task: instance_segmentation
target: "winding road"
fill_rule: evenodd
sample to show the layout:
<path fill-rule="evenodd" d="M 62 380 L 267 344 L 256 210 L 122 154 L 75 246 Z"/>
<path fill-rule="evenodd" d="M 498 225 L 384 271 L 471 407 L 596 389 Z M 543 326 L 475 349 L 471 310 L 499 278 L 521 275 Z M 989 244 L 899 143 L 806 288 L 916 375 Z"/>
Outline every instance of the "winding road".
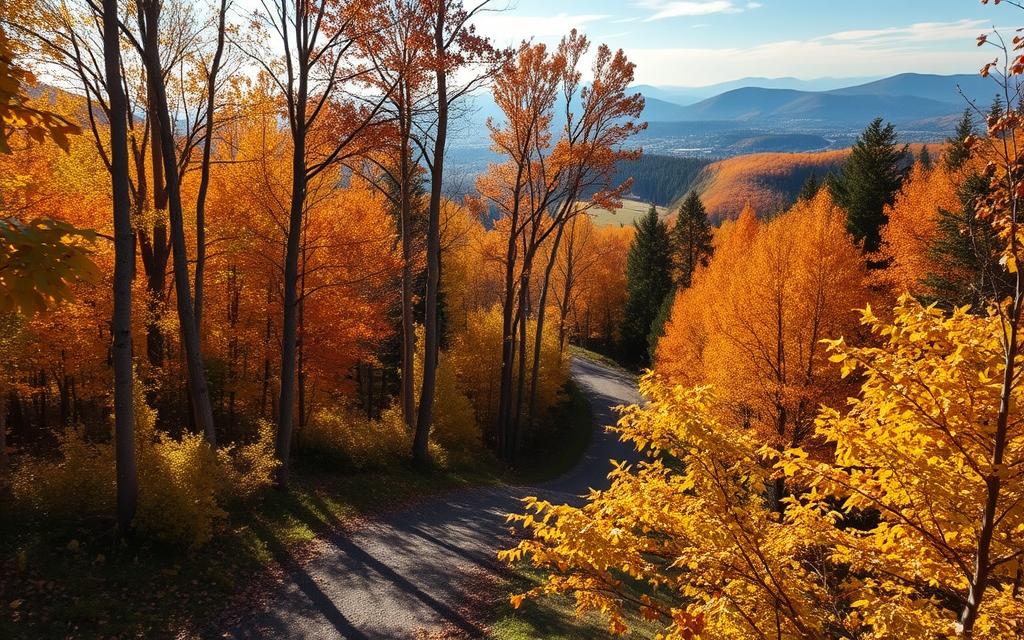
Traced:
<path fill-rule="evenodd" d="M 225 636 L 234 638 L 369 639 L 397 640 L 446 631 L 460 637 L 479 638 L 485 633 L 466 613 L 465 605 L 502 574 L 495 553 L 511 542 L 505 514 L 521 510 L 520 497 L 533 494 L 557 502 L 578 502 L 589 487 L 605 488 L 610 459 L 632 459 L 636 453 L 600 427 L 617 421 L 613 406 L 640 401 L 633 377 L 588 359 L 572 358 L 572 376 L 588 398 L 593 411 L 596 432 L 586 453 L 572 471 L 554 480 L 535 487 L 505 486 L 472 488 L 434 498 L 371 521 L 354 532 L 330 538 L 309 562 L 290 566 L 284 579 L 267 600 L 268 610 L 251 615 Z"/>

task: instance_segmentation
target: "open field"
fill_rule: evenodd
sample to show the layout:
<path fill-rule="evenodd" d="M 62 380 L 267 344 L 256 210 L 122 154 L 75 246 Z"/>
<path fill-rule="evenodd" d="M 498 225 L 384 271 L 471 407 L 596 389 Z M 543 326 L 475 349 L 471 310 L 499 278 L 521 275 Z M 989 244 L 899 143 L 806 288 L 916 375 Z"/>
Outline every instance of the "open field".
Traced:
<path fill-rule="evenodd" d="M 594 209 L 590 212 L 595 226 L 623 226 L 630 225 L 649 210 L 650 203 L 644 202 L 638 200 L 624 199 L 622 208 L 615 212 L 603 209 Z M 669 209 L 660 206 L 656 208 L 662 218 L 668 215 Z"/>

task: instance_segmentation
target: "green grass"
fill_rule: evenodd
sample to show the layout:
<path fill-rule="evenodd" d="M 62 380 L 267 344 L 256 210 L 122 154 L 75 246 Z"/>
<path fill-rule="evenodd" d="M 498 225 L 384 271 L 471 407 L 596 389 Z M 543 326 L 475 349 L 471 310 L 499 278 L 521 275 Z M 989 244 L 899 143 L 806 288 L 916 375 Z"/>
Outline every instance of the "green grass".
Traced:
<path fill-rule="evenodd" d="M 495 480 L 477 473 L 418 473 L 399 464 L 372 472 L 348 474 L 331 473 L 299 465 L 294 473 L 291 491 L 268 490 L 255 503 L 233 511 L 212 542 L 191 552 L 147 541 L 118 541 L 113 534 L 113 523 L 107 519 L 59 523 L 15 514 L 12 518 L 9 504 L 0 504 L 0 625 L 0 638 L 101 637 L 144 638 L 206 637 L 203 627 L 225 610 L 225 605 L 236 600 L 243 609 L 248 587 L 256 585 L 275 567 L 303 554 L 304 545 L 356 518 L 425 495 Z"/>
<path fill-rule="evenodd" d="M 627 368 L 609 356 L 590 350 L 578 345 L 569 344 L 569 350 L 572 355 L 594 361 L 614 370 L 631 375 L 635 372 L 630 372 Z"/>
<path fill-rule="evenodd" d="M 491 640 L 533 640 L 541 638 L 545 640 L 592 640 L 596 638 L 610 638 L 607 619 L 593 611 L 577 618 L 573 599 L 569 596 L 547 596 L 542 598 L 525 600 L 519 609 L 513 609 L 506 596 L 495 608 L 493 619 L 489 621 L 487 638 Z M 514 570 L 513 575 L 501 588 L 508 594 L 519 593 L 541 584 L 543 576 L 534 569 L 524 567 Z M 649 623 L 638 619 L 632 619 L 626 622 L 630 628 L 630 634 L 621 637 L 630 640 L 650 639 L 654 637 L 658 629 Z"/>
<path fill-rule="evenodd" d="M 596 226 L 631 226 L 635 220 L 647 213 L 650 207 L 650 203 L 628 199 L 624 199 L 622 208 L 614 212 L 606 209 L 593 209 L 589 212 Z M 657 210 L 662 218 L 668 215 L 668 209 L 658 206 Z"/>

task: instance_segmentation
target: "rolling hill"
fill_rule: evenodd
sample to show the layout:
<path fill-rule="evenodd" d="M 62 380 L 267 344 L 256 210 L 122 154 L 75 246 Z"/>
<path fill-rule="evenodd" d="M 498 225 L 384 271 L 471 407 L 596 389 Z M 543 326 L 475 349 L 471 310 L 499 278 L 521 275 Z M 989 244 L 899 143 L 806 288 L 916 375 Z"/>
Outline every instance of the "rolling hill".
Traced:
<path fill-rule="evenodd" d="M 760 153 L 738 156 L 714 162 L 705 168 L 694 184 L 700 195 L 714 224 L 737 217 L 748 202 L 759 216 L 769 216 L 782 210 L 793 202 L 802 184 L 812 172 L 820 178 L 837 169 L 849 154 L 848 149 L 815 153 Z"/>
<path fill-rule="evenodd" d="M 819 121 L 838 124 L 866 123 L 878 116 L 894 122 L 910 122 L 945 116 L 962 111 L 963 106 L 955 103 L 956 94 L 952 92 L 949 103 L 913 95 L 861 94 L 840 94 L 828 92 L 809 92 L 781 89 L 767 89 L 751 87 L 733 90 L 684 108 L 686 120 L 729 120 L 745 122 L 773 122 L 778 124 L 795 121 Z"/>

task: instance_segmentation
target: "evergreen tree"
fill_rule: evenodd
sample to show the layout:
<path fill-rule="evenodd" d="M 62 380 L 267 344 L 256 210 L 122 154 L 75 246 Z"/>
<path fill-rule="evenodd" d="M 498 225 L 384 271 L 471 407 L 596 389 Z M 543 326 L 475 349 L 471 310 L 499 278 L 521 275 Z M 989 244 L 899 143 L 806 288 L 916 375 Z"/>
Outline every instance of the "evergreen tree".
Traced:
<path fill-rule="evenodd" d="M 802 185 L 798 194 L 798 201 L 810 201 L 816 196 L 823 184 L 817 177 L 815 172 L 811 171 Z"/>
<path fill-rule="evenodd" d="M 665 333 L 665 326 L 670 318 L 673 305 L 676 297 L 677 289 L 673 286 L 666 295 L 660 306 L 652 324 L 648 337 L 648 357 L 650 363 L 654 363 L 658 343 Z"/>
<path fill-rule="evenodd" d="M 691 285 L 692 277 L 698 266 L 707 266 L 713 250 L 712 241 L 712 232 L 705 207 L 696 191 L 690 191 L 679 210 L 672 234 L 675 272 L 674 282 L 677 288 L 686 288 Z"/>
<path fill-rule="evenodd" d="M 918 155 L 917 161 L 925 171 L 932 169 L 932 159 L 927 147 L 923 145 Z"/>
<path fill-rule="evenodd" d="M 982 175 L 972 174 L 965 179 L 959 190 L 960 211 L 940 210 L 937 225 L 938 235 L 928 251 L 935 265 L 941 265 L 941 271 L 930 273 L 922 280 L 931 293 L 925 302 L 934 302 L 945 308 L 951 308 L 969 305 L 976 311 L 983 311 L 987 301 L 1003 298 L 1013 294 L 1013 279 L 999 263 L 1001 245 L 996 231 L 990 221 L 978 218 L 978 205 L 984 201 L 988 191 L 988 182 Z"/>
<path fill-rule="evenodd" d="M 908 146 L 898 147 L 895 128 L 891 123 L 883 125 L 883 120 L 877 117 L 857 139 L 850 156 L 844 164 L 840 174 L 831 184 L 835 201 L 847 211 L 847 228 L 857 241 L 863 241 L 864 252 L 875 252 L 879 248 L 881 227 L 887 222 L 884 206 L 892 204 L 899 189 L 906 171 Z"/>
<path fill-rule="evenodd" d="M 953 135 L 946 139 L 946 149 L 943 158 L 945 166 L 951 171 L 957 171 L 965 165 L 970 156 L 970 151 L 965 140 L 975 132 L 973 117 L 970 110 L 966 108 L 958 123 Z"/>
<path fill-rule="evenodd" d="M 659 220 L 656 209 L 653 205 L 646 215 L 636 222 L 636 233 L 627 258 L 627 299 L 621 328 L 620 349 L 623 359 L 630 364 L 649 365 L 648 350 L 648 339 L 654 319 L 666 296 L 672 287 L 672 248 L 667 224 Z"/>

